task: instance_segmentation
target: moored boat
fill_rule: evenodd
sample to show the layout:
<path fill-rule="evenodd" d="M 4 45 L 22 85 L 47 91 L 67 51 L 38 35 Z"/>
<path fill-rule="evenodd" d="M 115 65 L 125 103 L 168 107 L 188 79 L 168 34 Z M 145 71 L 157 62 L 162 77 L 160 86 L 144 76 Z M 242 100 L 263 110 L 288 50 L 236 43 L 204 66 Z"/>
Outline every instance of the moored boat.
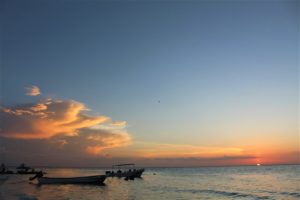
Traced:
<path fill-rule="evenodd" d="M 78 177 L 62 178 L 42 177 L 38 178 L 39 185 L 40 184 L 103 184 L 104 180 L 105 182 L 106 176 L 104 175 L 98 175 L 94 176 Z"/>
<path fill-rule="evenodd" d="M 113 165 L 111 171 L 106 171 L 106 176 L 109 177 L 120 177 L 118 178 L 124 177 L 128 179 L 141 178 L 143 171 L 144 173 L 144 168 L 137 169 L 135 168 L 135 164 L 130 163 L 128 164 L 123 164 Z M 115 172 L 114 170 L 116 167 L 117 171 Z M 122 170 L 121 169 L 121 168 L 126 168 Z"/>
<path fill-rule="evenodd" d="M 0 166 L 0 174 L 13 174 L 13 171 L 9 170 L 3 162 Z"/>
<path fill-rule="evenodd" d="M 144 168 L 143 168 L 136 170 L 136 172 L 134 173 L 134 177 L 138 178 L 142 178 L 141 177 L 144 171 Z"/>
<path fill-rule="evenodd" d="M 37 178 L 39 184 L 99 184 L 99 185 L 103 184 L 107 176 L 103 175 L 86 176 L 80 177 L 43 177 L 43 175 L 41 174 L 36 174 L 36 176 L 30 178 L 29 180 L 35 180 L 33 179 Z"/>
<path fill-rule="evenodd" d="M 31 167 L 27 166 L 23 163 L 15 169 L 19 170 L 16 172 L 19 174 L 23 174 L 21 175 L 26 174 L 37 174 L 41 172 L 41 171 L 38 171 Z M 45 172 L 43 172 L 41 173 L 45 174 Z"/>

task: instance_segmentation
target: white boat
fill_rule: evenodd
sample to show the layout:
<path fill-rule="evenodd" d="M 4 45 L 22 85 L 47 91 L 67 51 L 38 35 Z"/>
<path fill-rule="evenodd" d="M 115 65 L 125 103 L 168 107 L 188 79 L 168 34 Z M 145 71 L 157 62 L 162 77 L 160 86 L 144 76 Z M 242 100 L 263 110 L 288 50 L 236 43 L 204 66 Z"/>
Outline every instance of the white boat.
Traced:
<path fill-rule="evenodd" d="M 94 176 L 75 177 L 50 177 L 36 176 L 29 179 L 32 180 L 36 178 L 37 178 L 39 184 L 98 184 L 102 185 L 106 178 L 106 176 L 104 175 L 96 175 Z"/>

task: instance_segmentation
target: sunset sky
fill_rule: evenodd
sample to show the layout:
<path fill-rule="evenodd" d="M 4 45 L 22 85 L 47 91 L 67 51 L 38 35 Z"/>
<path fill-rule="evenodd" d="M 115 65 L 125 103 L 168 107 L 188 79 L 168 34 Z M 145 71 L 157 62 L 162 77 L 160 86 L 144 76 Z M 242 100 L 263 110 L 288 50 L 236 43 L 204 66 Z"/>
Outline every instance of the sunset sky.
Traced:
<path fill-rule="evenodd" d="M 0 111 L 0 161 L 10 165 L 16 165 L 22 162 L 37 166 L 85 166 L 100 167 L 123 162 L 134 162 L 142 166 L 195 166 L 277 164 L 300 164 L 299 129 L 299 33 L 300 4 L 297 0 L 259 1 L 132 1 L 70 0 L 52 1 L 48 0 L 36 1 L 7 0 L 0 3 L 1 22 Z"/>

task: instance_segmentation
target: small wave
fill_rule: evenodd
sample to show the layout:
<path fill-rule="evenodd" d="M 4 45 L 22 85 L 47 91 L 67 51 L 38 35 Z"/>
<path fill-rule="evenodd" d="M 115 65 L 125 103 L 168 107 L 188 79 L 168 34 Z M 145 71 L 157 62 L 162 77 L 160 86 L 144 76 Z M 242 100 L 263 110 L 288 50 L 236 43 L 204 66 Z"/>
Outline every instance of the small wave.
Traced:
<path fill-rule="evenodd" d="M 212 190 L 203 190 L 203 192 L 206 192 L 213 193 L 226 196 L 239 197 L 246 197 L 244 198 L 248 197 L 256 199 L 270 199 L 270 197 L 268 196 L 261 196 L 250 194 L 241 193 L 237 192 L 228 192 L 224 191 Z"/>
<path fill-rule="evenodd" d="M 208 193 L 212 193 L 226 196 L 231 196 L 242 197 L 246 197 L 249 195 L 245 194 L 244 194 L 236 192 L 228 192 L 224 191 L 212 190 L 200 190 L 200 192 Z"/>
<path fill-rule="evenodd" d="M 294 192 L 284 192 L 270 191 L 262 190 L 262 192 L 264 192 L 277 195 L 283 195 L 296 197 L 300 197 L 300 193 Z"/>
<path fill-rule="evenodd" d="M 237 198 L 251 198 L 259 200 L 264 199 L 272 199 L 271 197 L 267 196 L 261 196 L 250 194 L 241 193 L 237 192 L 231 192 L 215 190 L 201 190 L 192 189 L 188 190 L 176 190 L 179 192 L 183 192 L 200 193 L 209 193 L 219 195 L 227 196 Z"/>
<path fill-rule="evenodd" d="M 280 194 L 284 195 L 288 195 L 296 197 L 300 197 L 300 193 L 294 192 L 280 192 Z"/>

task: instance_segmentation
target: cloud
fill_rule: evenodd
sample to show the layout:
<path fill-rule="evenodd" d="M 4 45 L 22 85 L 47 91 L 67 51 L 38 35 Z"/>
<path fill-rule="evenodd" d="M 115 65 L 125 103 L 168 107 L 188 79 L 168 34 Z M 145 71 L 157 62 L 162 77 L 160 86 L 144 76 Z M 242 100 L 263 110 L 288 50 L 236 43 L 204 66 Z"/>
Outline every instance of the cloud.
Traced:
<path fill-rule="evenodd" d="M 66 157 L 82 158 L 100 156 L 107 155 L 104 150 L 125 146 L 131 144 L 131 136 L 126 132 L 126 121 L 112 121 L 109 117 L 101 115 L 93 115 L 90 110 L 82 103 L 74 100 L 50 99 L 42 99 L 35 103 L 20 104 L 12 106 L 0 106 L 0 153 L 4 153 L 17 160 L 28 157 L 32 160 L 45 158 L 48 160 L 59 158 L 63 161 Z M 40 89 L 36 86 L 26 88 L 27 95 L 34 96 L 40 94 Z"/>
<path fill-rule="evenodd" d="M 72 136 L 62 135 L 55 136 L 49 139 L 49 141 L 59 147 L 64 149 L 64 151 L 69 151 L 67 152 L 79 154 L 78 150 L 79 151 L 85 154 L 89 154 L 91 156 L 101 156 L 104 154 L 104 150 L 120 147 L 126 146 L 130 144 L 132 139 L 130 135 L 124 130 L 120 131 L 121 130 L 110 130 L 96 129 L 85 128 L 77 130 L 77 134 Z"/>
<path fill-rule="evenodd" d="M 98 130 L 86 128 L 77 130 L 77 135 L 70 136 L 66 135 L 57 135 L 50 138 L 38 139 L 26 139 L 2 137 L 0 135 L 0 157 L 6 158 L 6 162 L 17 165 L 20 162 L 32 163 L 38 165 L 55 165 L 59 164 L 61 166 L 80 166 L 83 161 L 88 160 L 85 166 L 93 165 L 100 159 L 109 157 L 106 150 L 125 146 L 131 143 L 131 137 L 124 129 L 122 132 L 119 130 Z"/>
<path fill-rule="evenodd" d="M 184 144 L 155 143 L 147 142 L 135 141 L 135 143 L 130 146 L 120 149 L 111 149 L 107 153 L 116 154 L 123 157 L 132 156 L 140 158 L 151 159 L 176 159 L 180 158 L 197 159 L 202 159 L 227 158 L 240 158 L 245 156 L 249 156 L 248 152 L 246 152 L 243 148 L 235 147 L 229 147 L 207 146 L 203 146 Z"/>
<path fill-rule="evenodd" d="M 83 153 L 84 155 L 88 154 L 91 156 L 101 156 L 105 154 L 103 150 L 114 148 L 125 146 L 129 145 L 131 142 L 131 138 L 129 134 L 125 131 L 106 130 L 96 129 L 85 128 L 77 130 L 77 135 L 72 136 L 68 136 L 62 135 L 56 136 L 50 139 L 51 143 L 55 143 L 57 147 L 63 148 L 65 152 L 69 152 L 70 154 L 74 153 L 78 155 Z"/>
<path fill-rule="evenodd" d="M 112 125 L 121 127 L 125 127 L 127 124 L 127 122 L 125 121 L 116 121 L 112 122 Z"/>
<path fill-rule="evenodd" d="M 94 155 L 98 155 L 100 153 L 105 149 L 107 149 L 129 145 L 131 141 L 131 137 L 125 132 L 119 131 L 113 131 L 89 129 L 81 129 L 79 134 L 84 136 L 86 140 L 88 140 L 89 145 L 86 147 L 85 151 L 90 154 Z"/>
<path fill-rule="evenodd" d="M 34 104 L 24 104 L 11 107 L 5 107 L 0 110 L 0 136 L 19 138 L 27 139 L 42 138 L 49 138 L 53 136 L 61 134 L 64 135 L 76 135 L 78 130 L 82 128 L 86 128 L 106 122 L 110 120 L 107 116 L 94 116 L 86 113 L 87 109 L 84 104 L 73 100 L 62 100 L 46 99 Z"/>
<path fill-rule="evenodd" d="M 26 95 L 31 96 L 37 96 L 41 94 L 39 87 L 35 86 L 32 86 L 24 88 L 26 89 Z"/>

